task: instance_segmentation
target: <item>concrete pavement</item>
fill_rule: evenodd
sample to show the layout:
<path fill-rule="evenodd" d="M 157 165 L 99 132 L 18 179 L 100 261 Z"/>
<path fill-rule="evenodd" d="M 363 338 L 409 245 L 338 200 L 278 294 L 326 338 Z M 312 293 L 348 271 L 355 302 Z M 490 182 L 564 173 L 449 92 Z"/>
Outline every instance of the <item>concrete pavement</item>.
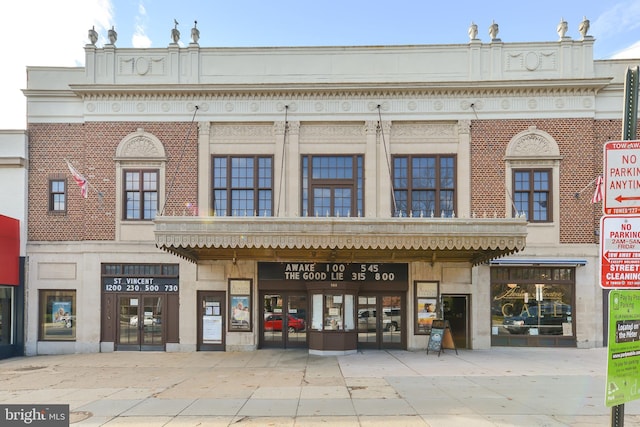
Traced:
<path fill-rule="evenodd" d="M 260 350 L 252 352 L 196 352 L 192 353 L 126 352 L 20 357 L 0 361 L 0 404 L 70 404 L 71 426 L 328 426 L 430 426 L 435 427 L 484 426 L 610 426 L 611 409 L 604 405 L 607 349 L 493 348 L 486 350 L 445 350 L 442 354 L 396 350 L 384 351 L 367 350 L 346 356 L 313 356 L 306 350 Z M 626 403 L 624 423 L 625 427 L 640 427 L 640 402 Z"/>

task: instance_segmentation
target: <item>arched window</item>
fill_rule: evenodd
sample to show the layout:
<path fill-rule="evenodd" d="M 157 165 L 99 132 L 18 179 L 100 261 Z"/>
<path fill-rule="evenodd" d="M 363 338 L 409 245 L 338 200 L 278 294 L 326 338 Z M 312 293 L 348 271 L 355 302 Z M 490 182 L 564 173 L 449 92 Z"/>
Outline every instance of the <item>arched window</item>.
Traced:
<path fill-rule="evenodd" d="M 135 132 L 128 135 L 121 141 L 116 150 L 115 162 L 116 166 L 116 186 L 117 190 L 116 203 L 116 211 L 119 219 L 118 223 L 120 231 L 123 224 L 140 223 L 151 224 L 162 205 L 164 198 L 164 189 L 166 162 L 165 148 L 158 138 L 140 128 Z"/>
<path fill-rule="evenodd" d="M 558 146 L 554 139 L 547 133 L 532 126 L 526 130 L 514 136 L 508 145 L 505 159 L 506 163 L 505 186 L 508 192 L 507 197 L 508 203 L 507 210 L 514 216 L 524 215 L 530 223 L 552 223 L 559 217 L 559 209 L 557 201 L 559 190 L 559 169 L 561 157 Z"/>

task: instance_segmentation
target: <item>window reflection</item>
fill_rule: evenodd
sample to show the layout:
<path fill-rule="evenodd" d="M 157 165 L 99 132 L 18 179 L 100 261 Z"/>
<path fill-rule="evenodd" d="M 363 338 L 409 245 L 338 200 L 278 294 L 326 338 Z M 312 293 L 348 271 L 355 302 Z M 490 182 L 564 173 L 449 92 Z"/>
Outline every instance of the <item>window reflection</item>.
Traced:
<path fill-rule="evenodd" d="M 525 276 L 539 278 L 538 284 L 534 279 L 521 279 L 506 283 L 497 283 L 496 277 L 505 278 L 505 272 L 499 269 L 491 274 L 494 280 L 491 286 L 491 303 L 492 335 L 526 335 L 531 336 L 542 335 L 573 336 L 573 284 L 556 283 L 551 277 L 563 277 L 562 269 L 538 269 L 532 268 L 510 269 L 512 278 Z"/>

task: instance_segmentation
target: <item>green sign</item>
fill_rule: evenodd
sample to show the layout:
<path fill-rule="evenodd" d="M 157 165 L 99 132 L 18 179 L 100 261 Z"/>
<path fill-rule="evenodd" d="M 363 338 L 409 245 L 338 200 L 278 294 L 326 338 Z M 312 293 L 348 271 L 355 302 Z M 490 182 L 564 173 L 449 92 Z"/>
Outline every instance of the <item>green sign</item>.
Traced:
<path fill-rule="evenodd" d="M 609 295 L 609 326 L 607 374 L 605 399 L 607 407 L 616 406 L 640 398 L 640 379 L 638 375 L 640 368 L 640 290 L 612 290 Z"/>

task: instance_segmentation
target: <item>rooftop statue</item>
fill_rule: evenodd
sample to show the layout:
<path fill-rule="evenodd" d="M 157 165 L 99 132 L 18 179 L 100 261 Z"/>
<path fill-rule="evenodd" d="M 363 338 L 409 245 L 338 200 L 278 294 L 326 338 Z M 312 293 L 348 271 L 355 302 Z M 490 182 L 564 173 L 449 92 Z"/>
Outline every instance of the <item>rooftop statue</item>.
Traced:
<path fill-rule="evenodd" d="M 478 28 L 478 26 L 472 21 L 468 29 L 468 33 L 470 41 L 477 40 Z"/>
<path fill-rule="evenodd" d="M 88 31 L 88 36 L 90 43 L 90 44 L 95 46 L 98 39 L 98 34 L 96 30 L 95 31 L 95 26 L 91 26 L 93 27 Z"/>
<path fill-rule="evenodd" d="M 587 35 L 588 31 L 590 27 L 590 21 L 584 15 L 583 20 L 579 25 L 578 29 L 581 35 L 583 40 Z"/>
<path fill-rule="evenodd" d="M 489 34 L 492 41 L 495 40 L 499 40 L 497 37 L 497 36 L 499 32 L 499 27 L 497 23 L 494 22 L 496 21 L 492 21 L 492 23 L 489 28 Z"/>
<path fill-rule="evenodd" d="M 173 41 L 174 44 L 177 44 L 180 38 L 180 32 L 177 28 L 179 24 L 177 21 L 177 20 L 174 19 L 174 29 L 171 30 L 171 37 Z"/>
<path fill-rule="evenodd" d="M 560 22 L 557 26 L 557 32 L 560 38 L 561 39 L 565 38 L 568 30 L 568 23 L 562 17 L 560 21 Z"/>
<path fill-rule="evenodd" d="M 198 30 L 197 27 L 197 21 L 198 20 L 194 21 L 194 26 L 191 30 L 191 36 L 192 42 L 197 44 L 199 40 L 200 34 L 199 28 Z"/>
<path fill-rule="evenodd" d="M 117 40 L 117 33 L 114 28 L 114 26 L 111 26 L 113 27 L 109 30 L 108 31 L 108 37 L 110 44 L 115 45 L 115 44 Z"/>

